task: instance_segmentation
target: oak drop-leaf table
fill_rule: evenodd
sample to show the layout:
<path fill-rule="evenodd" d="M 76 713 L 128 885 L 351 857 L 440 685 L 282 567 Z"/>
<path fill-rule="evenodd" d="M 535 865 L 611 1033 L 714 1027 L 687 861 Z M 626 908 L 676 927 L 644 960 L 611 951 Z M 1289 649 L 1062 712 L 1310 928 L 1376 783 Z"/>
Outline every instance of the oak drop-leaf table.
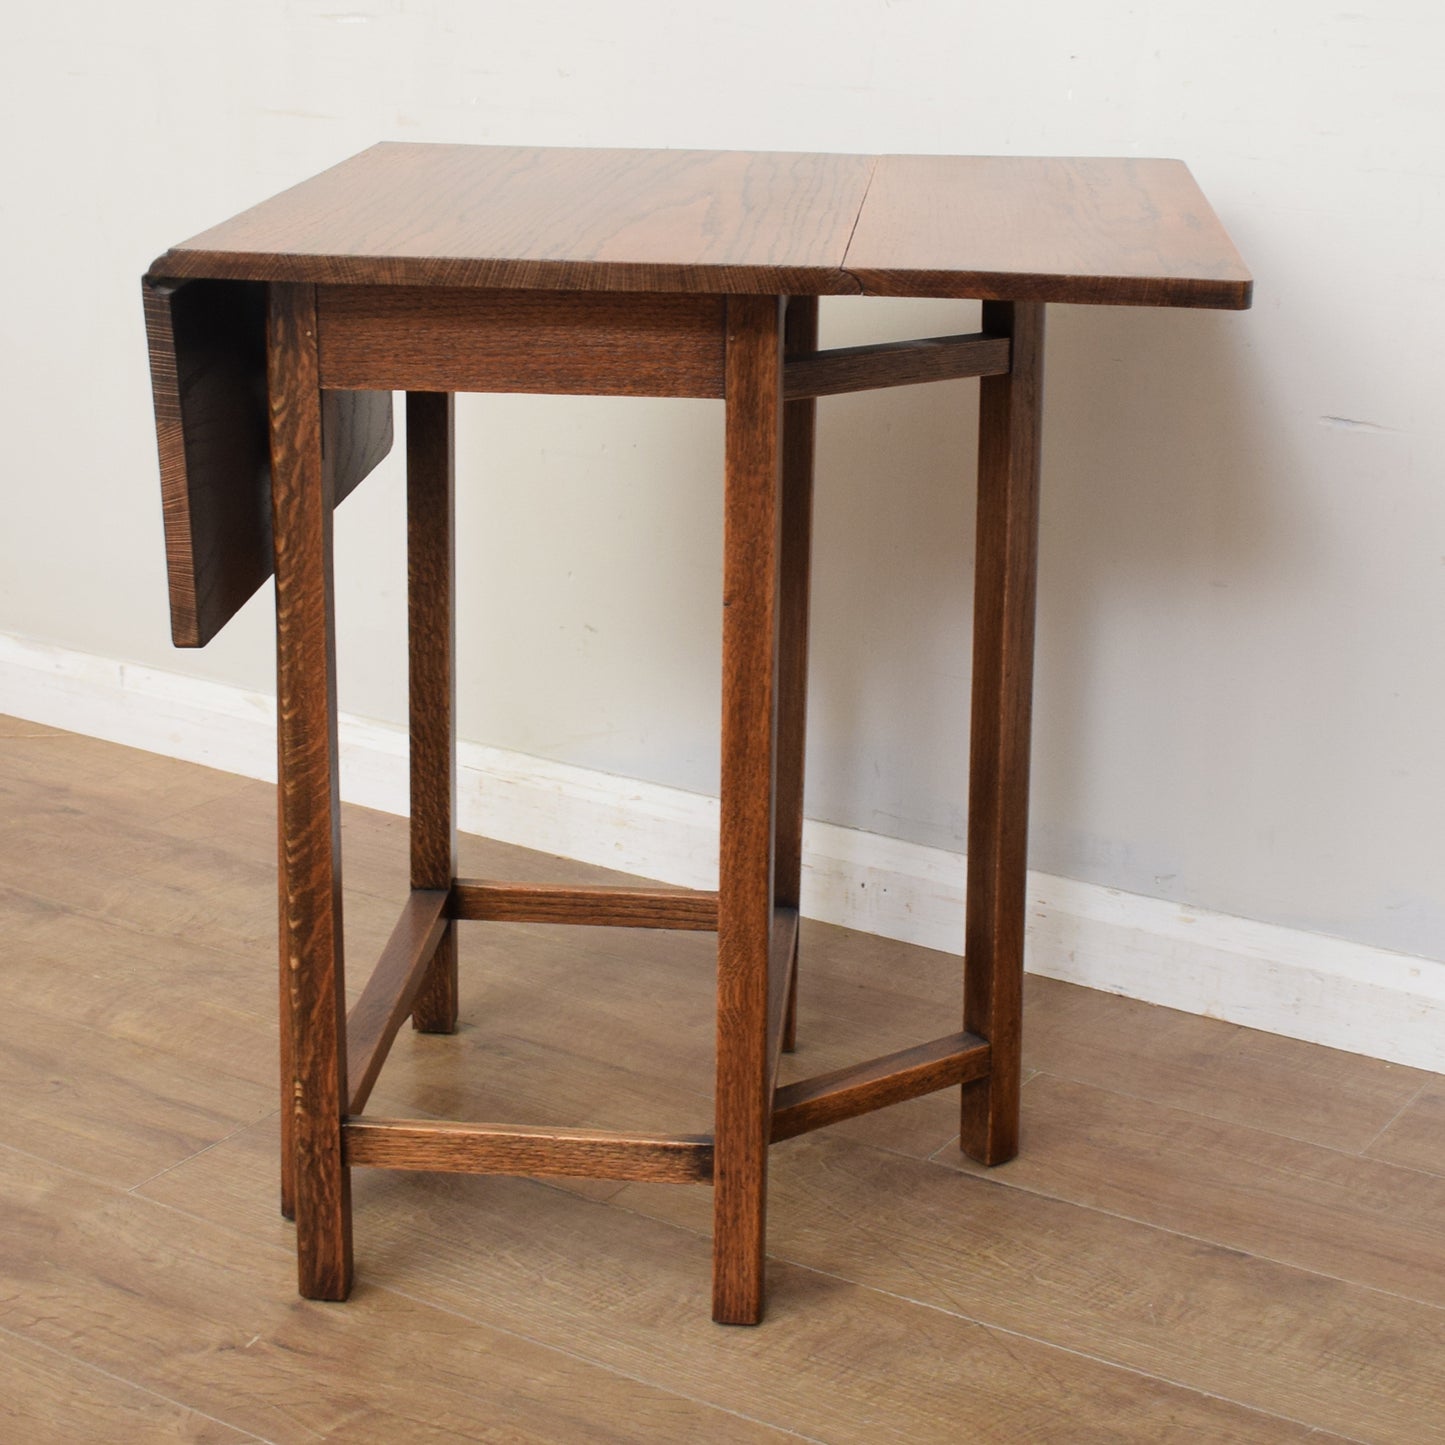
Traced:
<path fill-rule="evenodd" d="M 271 574 L 276 578 L 279 755 L 283 1209 L 296 1220 L 301 1294 L 342 1300 L 352 1283 L 351 1166 L 712 1183 L 715 1196 L 713 1313 L 720 1322 L 757 1323 L 763 1311 L 766 1169 L 770 1143 L 930 1091 L 962 1085 L 961 1148 L 990 1165 L 1017 1152 L 1028 779 L 1044 311 L 1047 302 L 1244 309 L 1251 278 L 1184 165 L 1175 161 L 541 149 L 381 144 L 163 254 L 144 279 L 175 643 L 203 647 Z M 520 885 L 455 877 L 453 397 L 459 390 L 722 398 L 726 408 L 720 862 L 717 890 Z M 797 967 L 812 478 L 816 397 L 958 377 L 981 377 L 963 1026 L 917 1046 L 799 1083 L 777 1086 L 779 1053 L 792 1045 Z M 716 1125 L 712 1137 L 371 1117 L 364 1107 L 400 1024 L 445 1034 L 457 1023 L 456 931 L 459 920 L 539 921 L 717 931 Z M 367 986 L 348 1013 L 343 989 L 332 512 L 392 445 L 391 392 L 406 392 L 412 890 Z M 980 333 L 835 350 L 817 348 L 818 297 L 841 294 L 982 299 Z"/>

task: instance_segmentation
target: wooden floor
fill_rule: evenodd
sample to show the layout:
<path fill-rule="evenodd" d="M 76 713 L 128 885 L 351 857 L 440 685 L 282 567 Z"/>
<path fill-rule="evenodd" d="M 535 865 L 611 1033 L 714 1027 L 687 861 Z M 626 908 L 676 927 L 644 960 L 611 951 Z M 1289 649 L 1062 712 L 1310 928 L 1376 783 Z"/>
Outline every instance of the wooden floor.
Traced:
<path fill-rule="evenodd" d="M 1036 978 L 1028 986 L 1024 1156 L 986 1175 L 957 1154 L 952 1091 L 779 1146 L 773 1152 L 769 1317 L 760 1330 L 718 1328 L 708 1321 L 708 1189 L 356 1172 L 357 1291 L 346 1306 L 297 1300 L 289 1231 L 276 1210 L 273 803 L 267 786 L 14 720 L 0 722 L 0 1441 L 57 1441 L 912 1441 L 1445 1441 L 1445 1079 Z M 472 923 L 463 927 L 463 1031 L 452 1039 L 402 1034 L 374 1099 L 374 1112 L 645 1129 L 709 1128 L 712 937 Z M 957 960 L 820 925 L 806 925 L 797 1076 L 837 1066 L 953 1028 L 959 993 Z M 352 809 L 347 815 L 348 939 L 355 992 L 395 918 L 405 887 L 404 821 Z M 596 871 L 466 839 L 464 873 L 586 879 Z"/>

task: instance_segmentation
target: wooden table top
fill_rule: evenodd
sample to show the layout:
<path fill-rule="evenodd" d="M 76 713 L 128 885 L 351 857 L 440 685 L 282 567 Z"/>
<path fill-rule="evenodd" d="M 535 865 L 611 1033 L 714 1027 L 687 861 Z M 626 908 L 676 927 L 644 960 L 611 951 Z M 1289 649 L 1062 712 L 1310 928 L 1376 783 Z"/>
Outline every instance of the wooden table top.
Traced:
<path fill-rule="evenodd" d="M 1152 159 L 970 157 L 527 148 L 381 143 L 166 252 L 151 268 L 152 277 L 610 291 L 915 296 L 1242 309 L 1250 304 L 1251 276 L 1183 162 Z"/>

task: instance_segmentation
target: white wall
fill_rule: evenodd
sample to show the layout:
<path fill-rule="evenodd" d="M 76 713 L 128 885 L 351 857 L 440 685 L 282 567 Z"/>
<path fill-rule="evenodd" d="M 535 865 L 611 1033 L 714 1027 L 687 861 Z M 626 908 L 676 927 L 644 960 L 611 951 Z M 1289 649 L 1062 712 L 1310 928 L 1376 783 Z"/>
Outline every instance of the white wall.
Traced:
<path fill-rule="evenodd" d="M 1054 874 L 1444 959 L 1445 471 L 1439 391 L 1445 375 L 1445 112 L 1439 75 L 1445 20 L 1426 0 L 1357 0 L 1348 12 L 1291 2 L 962 4 L 955 0 L 492 4 L 457 0 L 91 4 L 8 12 L 0 69 L 0 241 L 9 286 L 1 313 L 0 632 L 265 689 L 270 684 L 271 602 L 264 594 L 204 653 L 170 650 L 138 276 L 165 246 L 380 138 L 516 143 L 1183 156 L 1257 274 L 1256 311 L 1229 315 L 1053 308 L 1050 325 L 1033 865 Z M 504 748 L 707 792 L 715 784 L 720 412 L 710 403 L 468 397 L 462 408 L 463 736 Z M 829 821 L 945 848 L 963 840 L 973 386 L 962 382 L 822 404 L 810 813 Z M 384 721 L 403 717 L 401 500 L 396 459 L 339 513 L 343 707 Z M 967 329 L 968 304 L 825 301 L 825 343 Z"/>

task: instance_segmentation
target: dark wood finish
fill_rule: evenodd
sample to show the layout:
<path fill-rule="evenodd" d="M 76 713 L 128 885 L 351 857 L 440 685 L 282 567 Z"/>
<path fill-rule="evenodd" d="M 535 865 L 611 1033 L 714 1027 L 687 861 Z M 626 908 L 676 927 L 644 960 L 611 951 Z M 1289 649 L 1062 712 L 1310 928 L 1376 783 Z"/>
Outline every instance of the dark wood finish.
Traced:
<path fill-rule="evenodd" d="M 177 285 L 146 277 L 143 286 L 159 458 L 173 642 L 181 647 L 204 647 L 272 574 L 270 472 L 266 388 L 266 289 L 263 285 L 203 280 Z M 343 499 L 387 453 L 392 445 L 391 397 L 371 393 L 327 394 L 322 411 L 326 466 L 335 500 Z"/>
<path fill-rule="evenodd" d="M 348 1114 L 360 1114 L 371 1094 L 394 1038 L 428 979 L 429 968 L 448 929 L 446 891 L 413 889 L 400 917 L 358 1001 L 346 1019 Z"/>
<path fill-rule="evenodd" d="M 528 148 L 384 143 L 362 153 L 167 252 L 152 268 L 157 275 L 328 282 L 343 284 L 478 286 L 576 290 L 781 294 L 857 290 L 840 266 L 874 163 L 871 157 L 832 154 Z"/>
<path fill-rule="evenodd" d="M 1250 305 L 1252 278 L 1184 163 L 1162 159 L 927 156 L 882 156 L 843 263 L 866 295 L 969 297 L 1001 300 L 1243 309 Z"/>
<path fill-rule="evenodd" d="M 283 1021 L 283 1206 L 296 1212 L 302 1293 L 342 1299 L 351 1281 L 349 1165 L 714 1182 L 714 1318 L 752 1324 L 762 1317 L 768 1143 L 960 1083 L 962 1148 L 987 1164 L 1017 1151 L 1043 301 L 1246 307 L 1250 279 L 1186 170 L 1178 162 L 537 150 L 382 145 L 166 254 L 145 282 L 176 639 L 207 641 L 275 567 L 277 579 Z M 726 448 L 720 878 L 718 891 L 519 885 L 455 879 L 454 392 L 461 389 L 726 398 Z M 795 1041 L 815 397 L 962 376 L 982 376 L 964 1032 L 778 1089 L 779 1053 Z M 718 930 L 716 1144 L 704 1137 L 346 1117 L 362 1108 L 405 1012 L 424 1030 L 452 1030 L 457 1017 L 456 919 Z M 390 403 L 379 391 L 407 390 L 412 779 L 411 899 L 349 1023 L 343 1012 L 331 511 L 390 445 Z M 817 295 L 856 293 L 982 297 L 982 334 L 817 352 Z"/>
<path fill-rule="evenodd" d="M 787 401 L 783 409 L 779 607 L 777 759 L 774 883 L 775 904 L 800 909 L 805 760 L 816 403 L 810 398 Z M 818 346 L 818 298 L 796 296 L 788 302 L 784 325 L 784 398 L 791 368 L 808 365 Z M 787 979 L 781 1048 L 790 1053 L 796 1046 L 798 949 L 796 928 L 786 965 Z"/>
<path fill-rule="evenodd" d="M 266 364 L 266 286 L 205 280 L 171 285 L 146 278 L 143 289 L 159 461 L 173 643 L 182 647 L 204 647 L 271 572 L 268 427 L 264 381 Z"/>
<path fill-rule="evenodd" d="M 728 302 L 727 331 L 719 924 L 713 1314 L 720 1323 L 754 1324 L 762 1316 L 767 1145 L 770 1120 L 768 1025 L 769 995 L 768 966 L 773 916 L 772 799 L 774 785 L 782 405 L 782 317 L 779 297 L 736 297 Z"/>
<path fill-rule="evenodd" d="M 799 930 L 799 915 L 796 907 L 775 905 L 768 955 L 767 1072 L 766 1095 L 771 1102 L 775 1089 L 780 1059 L 787 1029 L 791 994 L 795 977 Z"/>
<path fill-rule="evenodd" d="M 1249 305 L 1251 279 L 1183 163 L 1151 159 L 894 156 L 549 149 L 383 143 L 166 252 L 152 267 L 154 276 L 324 283 L 713 294 L 876 294 L 1239 308 Z"/>
<path fill-rule="evenodd" d="M 343 1131 L 348 1164 L 407 1170 L 536 1176 L 567 1176 L 659 1182 L 706 1183 L 712 1178 L 713 1141 L 703 1135 L 649 1135 L 579 1129 L 366 1118 L 348 1120 Z"/>
<path fill-rule="evenodd" d="M 776 1142 L 849 1118 L 987 1075 L 990 1065 L 990 1047 L 985 1041 L 964 1031 L 864 1062 L 781 1087 L 775 1093 L 771 1139 Z"/>
<path fill-rule="evenodd" d="M 452 889 L 450 916 L 460 920 L 559 923 L 599 926 L 713 931 L 717 929 L 718 895 L 712 891 L 671 888 L 499 883 L 459 878 Z"/>
<path fill-rule="evenodd" d="M 344 988 L 342 936 L 334 602 L 332 576 L 332 476 L 322 464 L 321 392 L 316 368 L 314 288 L 307 286 L 271 287 L 268 362 L 276 587 L 280 817 L 283 854 L 292 1069 L 291 1098 L 299 1288 L 306 1298 L 345 1299 L 352 1277 L 350 1183 L 342 1158 L 340 1126 L 346 1103 Z"/>
<path fill-rule="evenodd" d="M 1008 339 L 979 333 L 832 349 L 786 360 L 784 370 L 784 397 L 789 401 L 938 381 L 998 374 L 1008 371 Z"/>
<path fill-rule="evenodd" d="M 966 1083 L 962 1091 L 961 1148 L 972 1157 L 990 1165 L 1005 1162 L 1018 1152 L 1018 1135 L 1032 685 L 1045 309 L 1037 303 L 986 303 L 983 327 L 1012 336 L 1011 374 L 981 382 L 967 868 L 964 1028 L 990 1041 L 990 1076 Z"/>
<path fill-rule="evenodd" d="M 610 294 L 454 288 L 325 286 L 319 289 L 323 386 L 363 389 L 382 387 L 464 391 L 719 398 L 723 395 L 723 298 L 711 296 Z"/>
<path fill-rule="evenodd" d="M 280 1198 L 280 1211 L 283 1218 L 295 1220 L 294 1108 L 293 1101 L 294 1055 L 292 1033 L 289 911 L 287 905 L 287 853 L 283 811 L 278 804 L 275 809 L 278 948 L 278 1018 Z M 277 727 L 278 779 L 283 775 L 284 765 L 281 755 L 281 733 Z"/>
<path fill-rule="evenodd" d="M 455 663 L 454 456 L 455 446 L 454 401 L 450 393 L 408 392 L 406 404 L 410 787 L 410 878 L 412 889 L 449 891 L 456 869 Z M 413 1025 L 422 1032 L 451 1033 L 458 1018 L 457 930 L 448 924 L 439 936 L 429 972 L 414 1002 Z"/>

